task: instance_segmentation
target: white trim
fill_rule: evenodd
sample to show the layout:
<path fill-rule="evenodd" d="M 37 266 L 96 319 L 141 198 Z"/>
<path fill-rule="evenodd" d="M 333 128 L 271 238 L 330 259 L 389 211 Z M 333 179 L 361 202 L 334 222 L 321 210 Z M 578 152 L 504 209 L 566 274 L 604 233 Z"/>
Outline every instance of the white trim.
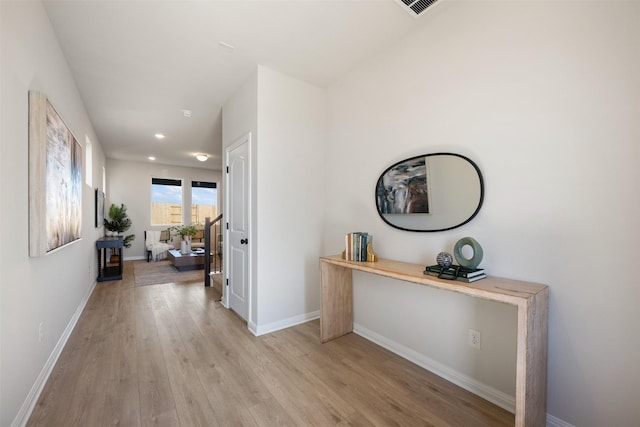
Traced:
<path fill-rule="evenodd" d="M 548 413 L 547 412 L 546 422 L 546 426 L 549 427 L 575 427 L 575 426 L 567 422 Z"/>
<path fill-rule="evenodd" d="M 515 397 L 507 394 L 454 370 L 419 353 L 412 349 L 391 340 L 358 324 L 354 323 L 353 332 L 381 346 L 431 372 L 483 398 L 512 413 L 515 413 Z"/>
<path fill-rule="evenodd" d="M 249 322 L 248 325 L 249 330 L 256 336 L 258 336 L 284 329 L 313 320 L 320 318 L 320 310 L 315 311 L 284 319 L 264 325 L 257 325 L 253 322 Z"/>
<path fill-rule="evenodd" d="M 253 335 L 258 336 L 258 331 L 257 333 L 258 326 L 253 322 L 251 321 L 247 323 L 248 329 Z"/>
<path fill-rule="evenodd" d="M 144 256 L 132 256 L 128 257 L 124 257 L 123 260 L 124 261 L 141 260 L 146 260 L 146 257 Z"/>
<path fill-rule="evenodd" d="M 97 283 L 94 281 L 92 285 L 81 301 L 79 305 L 42 369 L 36 380 L 32 386 L 23 404 L 11 425 L 13 427 L 21 427 L 26 426 L 41 393 L 61 353 L 66 344 L 84 309 Z"/>
<path fill-rule="evenodd" d="M 220 304 L 227 309 L 230 309 L 228 302 L 225 301 L 223 297 L 222 299 L 221 297 Z M 223 284 L 223 296 L 226 289 L 226 284 Z"/>

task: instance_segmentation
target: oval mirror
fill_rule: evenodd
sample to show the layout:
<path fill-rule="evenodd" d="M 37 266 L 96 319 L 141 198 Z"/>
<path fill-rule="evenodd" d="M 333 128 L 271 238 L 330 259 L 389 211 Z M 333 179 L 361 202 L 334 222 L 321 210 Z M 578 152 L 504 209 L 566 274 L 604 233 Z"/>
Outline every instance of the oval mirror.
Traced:
<path fill-rule="evenodd" d="M 376 187 L 376 205 L 378 213 L 386 223 L 396 228 L 409 231 L 431 232 L 448 230 L 462 226 L 475 217 L 483 204 L 484 191 L 482 174 L 476 164 L 465 156 L 451 153 L 435 153 L 413 157 L 396 163 L 385 170 L 379 178 Z"/>

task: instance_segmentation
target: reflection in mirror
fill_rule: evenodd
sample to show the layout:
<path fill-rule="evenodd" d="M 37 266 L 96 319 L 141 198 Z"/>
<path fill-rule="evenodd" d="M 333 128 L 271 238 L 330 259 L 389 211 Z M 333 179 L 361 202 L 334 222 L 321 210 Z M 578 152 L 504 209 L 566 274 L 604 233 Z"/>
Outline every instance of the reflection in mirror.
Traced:
<path fill-rule="evenodd" d="M 385 222 L 392 226 L 403 230 L 428 232 L 449 230 L 467 223 L 476 215 L 482 205 L 484 193 L 482 174 L 476 164 L 465 156 L 451 153 L 435 153 L 415 157 L 396 163 L 385 170 L 378 180 L 376 187 L 376 205 L 378 213 Z"/>

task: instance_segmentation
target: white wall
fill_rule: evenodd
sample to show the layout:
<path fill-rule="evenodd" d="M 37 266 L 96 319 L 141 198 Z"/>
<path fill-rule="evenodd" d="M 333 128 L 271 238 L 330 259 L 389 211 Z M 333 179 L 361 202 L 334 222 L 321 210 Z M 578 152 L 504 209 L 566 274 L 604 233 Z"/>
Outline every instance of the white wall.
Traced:
<path fill-rule="evenodd" d="M 319 303 L 319 273 L 318 259 L 322 254 L 324 152 L 326 104 L 325 95 L 322 89 L 294 79 L 260 65 L 254 75 L 228 100 L 223 109 L 223 144 L 226 148 L 247 133 L 252 132 L 252 228 L 249 236 L 251 257 L 254 261 L 250 283 L 251 291 L 251 310 L 248 321 L 250 329 L 258 335 L 318 317 Z"/>
<path fill-rule="evenodd" d="M 444 2 L 426 16 L 420 29 L 341 79 L 329 89 L 325 244 L 328 254 L 341 252 L 344 233 L 357 229 L 374 233 L 376 249 L 381 257 L 430 264 L 441 249 L 451 251 L 457 239 L 473 235 L 485 249 L 483 265 L 493 275 L 545 283 L 550 286 L 548 413 L 576 426 L 636 425 L 640 416 L 640 370 L 640 341 L 638 337 L 640 288 L 630 270 L 640 262 L 637 220 L 640 216 L 639 170 L 640 28 L 640 2 Z M 504 392 L 512 393 L 513 372 L 512 352 L 500 353 L 513 341 L 514 311 L 498 304 L 480 303 L 442 292 L 412 286 L 359 273 L 355 277 L 355 320 L 359 326 L 432 359 L 475 377 Z M 486 201 L 477 218 L 462 228 L 434 234 L 412 233 L 389 228 L 376 214 L 373 192 L 378 175 L 390 164 L 413 155 L 441 151 L 459 152 L 475 160 L 485 176 Z M 484 341 L 481 352 L 466 347 L 468 328 L 480 329 Z"/>
<path fill-rule="evenodd" d="M 250 150 L 252 158 L 252 163 L 254 170 L 250 172 L 251 188 L 257 188 L 257 175 L 254 168 L 257 163 L 258 151 L 257 147 L 258 139 L 257 129 L 258 123 L 257 111 L 258 107 L 257 78 L 257 69 L 234 94 L 225 102 L 222 113 L 223 127 L 223 168 L 227 165 L 226 149 L 247 134 L 251 134 Z M 257 255 L 257 245 L 253 244 L 257 235 L 257 195 L 254 191 L 250 196 L 250 205 L 255 208 L 250 212 L 251 217 L 249 227 L 248 240 L 253 243 L 249 245 L 249 266 L 250 275 L 249 279 L 250 305 L 247 321 L 250 325 L 254 324 L 257 317 L 257 292 L 255 288 L 257 281 L 257 270 L 250 265 Z M 223 174 L 223 181 L 226 189 L 226 174 Z M 226 261 L 230 258 L 225 256 Z"/>
<path fill-rule="evenodd" d="M 191 181 L 200 181 L 216 182 L 218 186 L 218 207 L 221 208 L 222 186 L 222 172 L 199 168 L 190 168 L 164 165 L 155 163 L 133 162 L 112 159 L 108 159 L 106 167 L 107 173 L 107 186 L 105 207 L 107 211 L 112 202 L 119 206 L 123 202 L 127 208 L 127 212 L 132 222 L 132 226 L 125 234 L 132 234 L 136 235 L 131 247 L 124 250 L 125 259 L 142 259 L 146 257 L 144 242 L 144 231 L 152 229 L 161 230 L 168 226 L 151 226 L 151 178 L 161 178 L 182 179 L 183 185 L 183 221 L 190 221 L 190 210 L 185 211 L 184 206 L 191 206 Z M 177 248 L 179 243 L 175 242 Z"/>
<path fill-rule="evenodd" d="M 319 316 L 319 257 L 322 253 L 324 174 L 325 167 L 324 156 L 326 104 L 324 90 L 261 66 L 258 69 L 258 127 L 257 196 L 258 228 L 260 232 L 257 239 L 258 308 L 257 327 L 258 334 Z"/>
<path fill-rule="evenodd" d="M 7 426 L 14 422 L 24 421 L 36 392 L 55 360 L 55 354 L 76 318 L 94 285 L 97 273 L 95 242 L 102 234 L 102 228 L 94 228 L 94 189 L 83 185 L 82 239 L 45 257 L 30 258 L 28 252 L 28 91 L 33 89 L 44 92 L 84 148 L 86 134 L 91 139 L 93 148 L 93 187 L 102 187 L 101 172 L 105 161 L 103 151 L 95 134 L 50 24 L 41 4 L 37 2 L 0 2 L 0 93 L 0 213 L 3 226 L 0 259 L 0 385 L 0 425 Z M 42 342 L 37 339 L 40 322 L 44 324 L 44 336 Z"/>

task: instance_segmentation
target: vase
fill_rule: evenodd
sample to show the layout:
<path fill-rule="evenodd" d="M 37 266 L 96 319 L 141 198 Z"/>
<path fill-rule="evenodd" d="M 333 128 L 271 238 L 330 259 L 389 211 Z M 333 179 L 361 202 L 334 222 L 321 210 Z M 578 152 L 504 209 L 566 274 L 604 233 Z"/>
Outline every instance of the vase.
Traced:
<path fill-rule="evenodd" d="M 191 237 L 189 236 L 185 236 L 181 242 L 181 254 L 186 255 L 184 254 L 189 254 L 191 251 Z"/>

